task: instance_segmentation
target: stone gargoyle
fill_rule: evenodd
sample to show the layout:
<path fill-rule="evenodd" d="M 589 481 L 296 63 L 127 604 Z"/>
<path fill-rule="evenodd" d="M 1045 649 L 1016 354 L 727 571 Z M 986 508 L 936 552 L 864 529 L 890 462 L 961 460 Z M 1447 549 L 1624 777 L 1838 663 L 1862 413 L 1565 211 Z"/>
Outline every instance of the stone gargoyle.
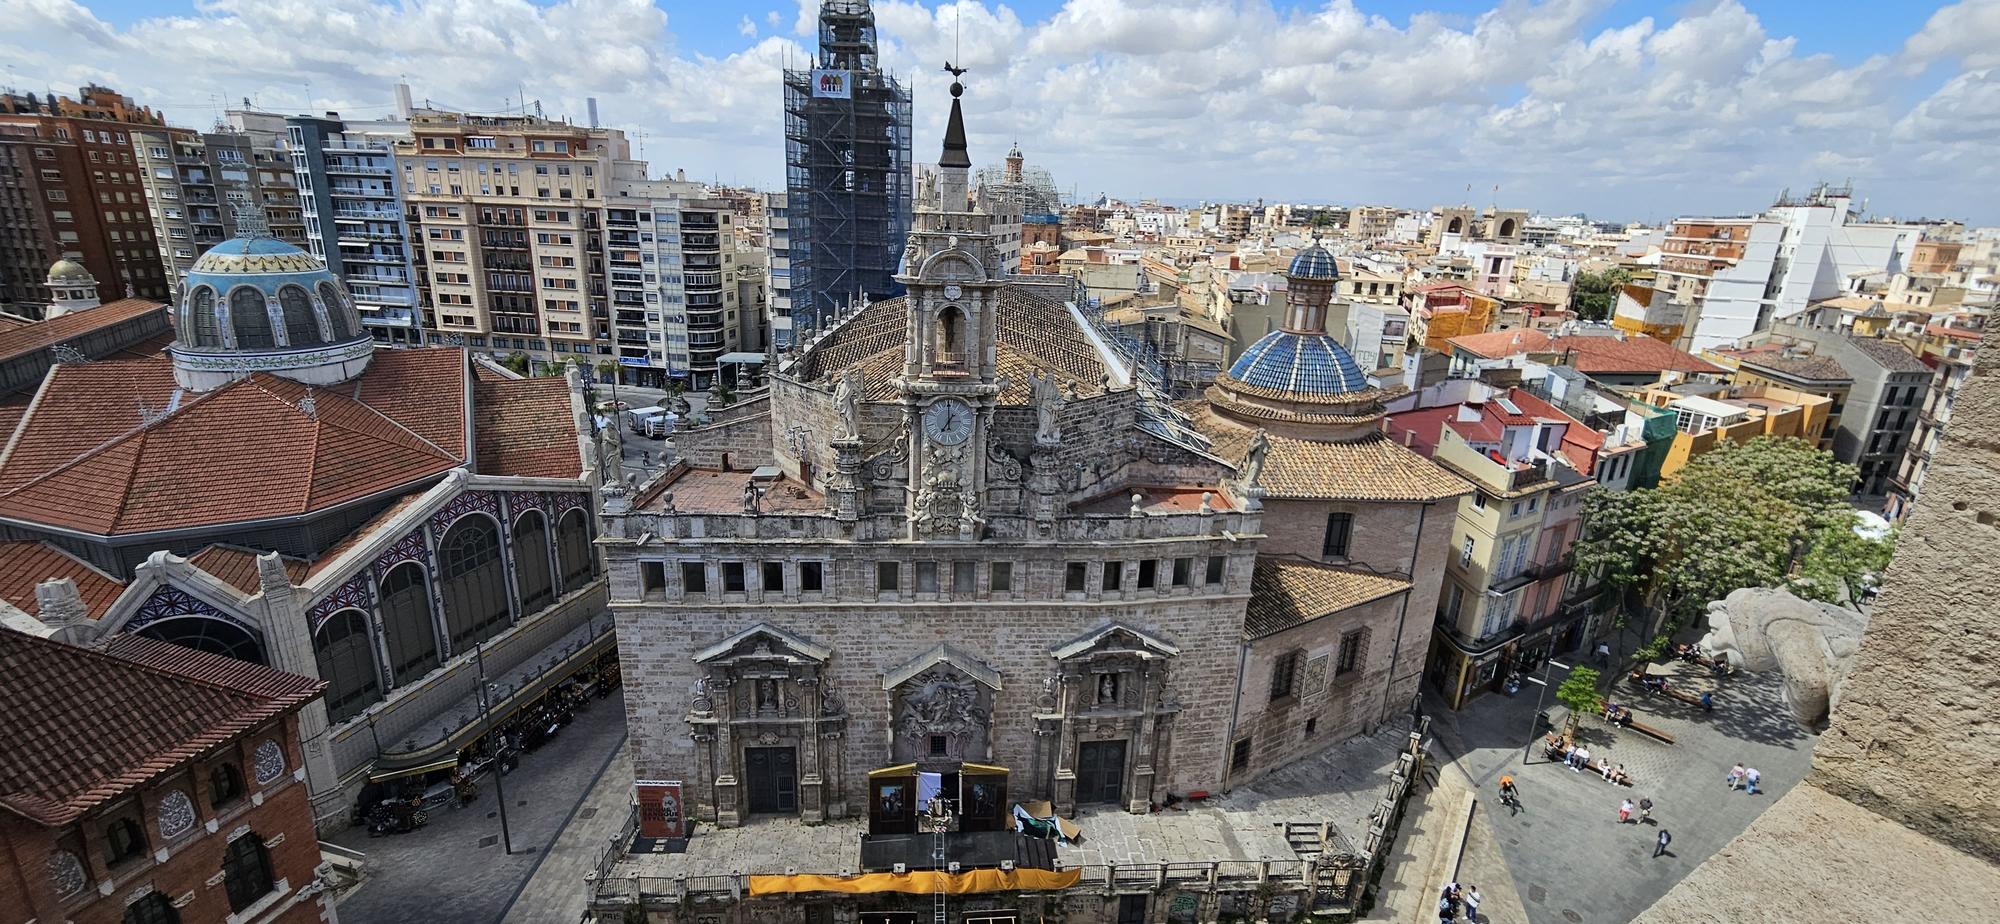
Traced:
<path fill-rule="evenodd" d="M 1821 729 L 1838 700 L 1840 689 L 1862 637 L 1868 619 L 1861 613 L 1835 605 L 1804 600 L 1784 590 L 1745 587 L 1707 605 L 1709 631 L 1697 644 L 1704 655 L 1725 660 L 1731 668 L 1760 672 L 1775 669 L 1782 673 L 1784 694 L 1798 721 L 1808 729 Z"/>

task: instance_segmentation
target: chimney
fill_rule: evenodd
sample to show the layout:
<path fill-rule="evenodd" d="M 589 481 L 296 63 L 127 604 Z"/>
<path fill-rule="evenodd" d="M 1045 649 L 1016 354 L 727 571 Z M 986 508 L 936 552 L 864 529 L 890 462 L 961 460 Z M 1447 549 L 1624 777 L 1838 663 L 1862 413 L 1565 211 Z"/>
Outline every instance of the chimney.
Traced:
<path fill-rule="evenodd" d="M 600 127 L 599 122 L 598 105 L 596 97 L 589 97 L 587 100 L 588 122 L 589 128 L 596 129 Z"/>

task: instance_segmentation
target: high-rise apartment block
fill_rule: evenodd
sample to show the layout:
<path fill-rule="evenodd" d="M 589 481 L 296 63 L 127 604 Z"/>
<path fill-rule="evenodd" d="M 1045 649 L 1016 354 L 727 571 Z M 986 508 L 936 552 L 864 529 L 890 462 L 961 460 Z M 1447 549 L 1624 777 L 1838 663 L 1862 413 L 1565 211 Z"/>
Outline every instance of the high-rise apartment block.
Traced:
<path fill-rule="evenodd" d="M 9 277 L 6 287 L 26 310 L 34 313 L 49 300 L 40 275 L 55 258 L 68 257 L 82 264 L 110 296 L 130 295 L 165 300 L 172 282 L 163 270 L 132 141 L 135 129 L 164 127 L 162 116 L 105 87 L 84 86 L 75 100 L 66 97 L 0 94 L 0 146 L 11 149 L 1 159 L 32 175 L 33 203 L 26 200 L 27 183 L 11 186 L 14 213 L 5 218 L 10 234 L 0 241 L 14 252 L 4 261 Z M 15 278 L 24 267 L 33 267 L 26 278 Z"/>
<path fill-rule="evenodd" d="M 670 377 L 697 389 L 709 387 L 718 371 L 720 356 L 736 348 L 741 314 L 736 292 L 735 239 L 736 216 L 728 200 L 710 197 L 704 185 L 680 180 L 647 180 L 643 162 L 627 161 L 616 164 L 612 191 L 605 207 L 604 233 L 615 347 L 624 382 L 662 388 Z"/>
<path fill-rule="evenodd" d="M 788 207 L 791 251 L 790 322 L 772 330 L 780 345 L 790 343 L 795 328 L 823 328 L 848 302 L 902 294 L 895 278 L 911 221 L 911 100 L 908 90 L 879 66 L 874 16 L 868 0 L 824 0 L 819 14 L 819 57 L 813 68 L 784 71 L 784 98 Z"/>
<path fill-rule="evenodd" d="M 322 117 L 300 116 L 285 119 L 291 163 L 300 196 L 305 236 L 303 246 L 347 284 L 365 326 L 379 342 L 415 346 L 423 341 L 423 328 L 410 243 L 395 163 L 395 142 L 410 136 L 407 122 L 342 120 L 335 112 Z"/>
<path fill-rule="evenodd" d="M 533 115 L 482 115 L 423 109 L 412 112 L 409 138 L 395 142 L 397 170 L 418 249 L 413 260 L 428 339 L 483 349 L 518 352 L 543 365 L 581 357 L 590 365 L 613 355 L 600 219 L 614 162 L 630 158 L 622 132 L 581 127 Z"/>
<path fill-rule="evenodd" d="M 782 192 L 765 193 L 766 242 L 765 277 L 767 308 L 766 332 L 770 343 L 779 344 L 778 329 L 788 325 L 792 310 L 792 262 L 790 216 L 787 194 Z"/>
<path fill-rule="evenodd" d="M 192 267 L 196 259 L 218 243 L 239 234 L 237 206 L 255 203 L 272 236 L 302 247 L 306 236 L 296 183 L 285 143 L 282 117 L 257 112 L 230 111 L 226 130 L 202 133 L 167 127 L 133 130 L 133 146 L 161 260 L 171 279 L 178 283 Z"/>

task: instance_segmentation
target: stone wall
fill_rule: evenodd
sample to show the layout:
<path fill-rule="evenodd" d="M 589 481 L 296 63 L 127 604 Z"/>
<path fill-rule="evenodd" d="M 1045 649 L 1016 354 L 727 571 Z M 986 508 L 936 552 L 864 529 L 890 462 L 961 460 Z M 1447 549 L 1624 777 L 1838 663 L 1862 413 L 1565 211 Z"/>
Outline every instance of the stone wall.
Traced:
<path fill-rule="evenodd" d="M 1253 641 L 1245 661 L 1237 719 L 1230 747 L 1246 738 L 1252 739 L 1248 767 L 1229 772 L 1228 787 L 1242 786 L 1258 776 L 1327 745 L 1366 732 L 1391 715 L 1402 715 L 1404 701 L 1395 700 L 1390 654 L 1403 611 L 1405 593 L 1398 593 Z M 1361 647 L 1356 669 L 1344 674 L 1336 672 L 1342 637 L 1359 630 Z M 1272 700 L 1273 671 L 1288 658 L 1297 658 L 1292 695 Z M 1421 667 L 1423 652 L 1419 648 L 1393 669 L 1398 676 Z"/>
<path fill-rule="evenodd" d="M 1966 380 L 1925 483 L 1924 495 L 1908 520 L 1827 732 L 1819 739 L 1811 781 L 1839 796 L 1963 850 L 2000 862 L 2000 800 L 1995 800 L 1990 770 L 2000 761 L 1995 715 L 2000 709 L 2000 675 L 1993 658 L 2000 645 L 2000 610 L 1992 591 L 1992 568 L 2000 559 L 2000 328 L 1988 332 L 1970 377 Z"/>
<path fill-rule="evenodd" d="M 772 462 L 771 415 L 766 410 L 729 421 L 677 432 L 671 440 L 680 459 L 695 467 L 722 468 L 725 455 L 732 470 L 746 471 Z"/>

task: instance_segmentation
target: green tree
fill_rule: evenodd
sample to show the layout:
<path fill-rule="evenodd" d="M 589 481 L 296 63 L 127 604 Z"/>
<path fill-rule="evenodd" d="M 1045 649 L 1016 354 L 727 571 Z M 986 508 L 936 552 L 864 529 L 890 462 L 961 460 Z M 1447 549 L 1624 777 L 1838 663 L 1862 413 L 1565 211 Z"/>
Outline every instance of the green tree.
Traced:
<path fill-rule="evenodd" d="M 1877 537 L 1864 536 L 1851 525 L 1846 530 L 1830 524 L 1805 552 L 1789 585 L 1792 592 L 1801 597 L 1835 603 L 1855 602 L 1888 564 L 1893 552 L 1896 535 L 1894 530 Z"/>
<path fill-rule="evenodd" d="M 1598 573 L 1629 599 L 1657 609 L 1665 625 L 1645 628 L 1670 634 L 1709 603 L 1745 586 L 1784 586 L 1799 561 L 1823 543 L 1845 543 L 1835 532 L 1852 532 L 1853 510 L 1845 503 L 1857 470 L 1808 443 L 1790 438 L 1761 437 L 1742 443 L 1728 442 L 1700 456 L 1657 488 L 1617 492 L 1598 489 L 1585 497 L 1586 534 L 1575 546 L 1577 567 Z M 1837 563 L 1830 554 L 1821 557 L 1831 566 Z"/>
<path fill-rule="evenodd" d="M 1570 713 L 1569 726 L 1574 729 L 1578 716 L 1597 713 L 1600 701 L 1597 685 L 1601 677 L 1598 670 L 1585 666 L 1573 667 L 1568 676 L 1558 688 L 1555 697 L 1566 706 Z"/>
<path fill-rule="evenodd" d="M 517 374 L 525 376 L 529 374 L 529 359 L 525 353 L 511 353 L 501 359 L 501 364 Z"/>
<path fill-rule="evenodd" d="M 1572 281 L 1572 304 L 1579 317 L 1588 320 L 1604 320 L 1609 318 L 1615 306 L 1619 288 L 1631 281 L 1631 274 L 1623 268 L 1615 267 L 1601 272 L 1581 271 Z"/>

